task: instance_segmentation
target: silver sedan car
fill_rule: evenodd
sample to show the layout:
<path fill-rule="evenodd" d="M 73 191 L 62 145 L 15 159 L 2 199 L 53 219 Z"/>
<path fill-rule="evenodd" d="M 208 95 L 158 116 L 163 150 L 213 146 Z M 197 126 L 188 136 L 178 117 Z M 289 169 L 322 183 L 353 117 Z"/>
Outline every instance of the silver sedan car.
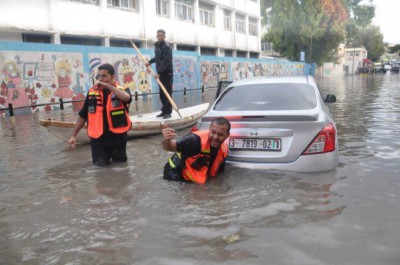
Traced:
<path fill-rule="evenodd" d="M 226 140 L 229 146 L 229 153 L 226 162 L 241 167 L 260 169 L 268 169 L 287 170 L 299 172 L 316 172 L 329 171 L 336 168 L 338 161 L 338 146 L 336 126 L 325 103 L 334 103 L 337 97 L 328 94 L 324 100 L 313 77 L 309 76 L 291 76 L 289 77 L 261 77 L 245 79 L 233 82 L 222 91 L 218 90 L 216 100 L 208 111 L 198 122 L 196 127 L 200 130 L 208 129 L 212 120 L 217 117 L 222 116 L 228 119 L 231 123 L 230 137 Z"/>

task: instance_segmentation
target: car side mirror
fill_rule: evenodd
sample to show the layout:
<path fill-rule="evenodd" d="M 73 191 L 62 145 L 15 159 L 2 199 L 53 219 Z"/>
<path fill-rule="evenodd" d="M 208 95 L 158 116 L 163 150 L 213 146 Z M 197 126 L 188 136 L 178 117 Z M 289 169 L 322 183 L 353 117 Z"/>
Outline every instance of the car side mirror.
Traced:
<path fill-rule="evenodd" d="M 331 94 L 327 94 L 325 99 L 324 102 L 327 103 L 332 103 L 336 102 L 336 96 Z"/>

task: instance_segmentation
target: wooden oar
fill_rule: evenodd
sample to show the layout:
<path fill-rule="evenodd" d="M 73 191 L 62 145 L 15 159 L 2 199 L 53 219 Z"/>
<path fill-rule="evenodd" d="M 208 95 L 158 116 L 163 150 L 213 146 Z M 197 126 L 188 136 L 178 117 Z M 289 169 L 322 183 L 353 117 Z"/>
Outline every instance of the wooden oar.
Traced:
<path fill-rule="evenodd" d="M 164 86 L 159 79 L 159 77 L 156 77 L 156 75 L 150 65 L 146 68 L 152 73 L 153 77 L 154 77 L 164 93 L 171 104 L 173 108 L 178 114 L 182 119 L 181 113 L 180 115 L 178 108 L 173 100 L 167 91 Z M 145 65 L 146 64 L 148 63 L 146 59 L 139 50 L 135 44 L 132 40 L 130 40 L 131 44 L 136 51 Z"/>

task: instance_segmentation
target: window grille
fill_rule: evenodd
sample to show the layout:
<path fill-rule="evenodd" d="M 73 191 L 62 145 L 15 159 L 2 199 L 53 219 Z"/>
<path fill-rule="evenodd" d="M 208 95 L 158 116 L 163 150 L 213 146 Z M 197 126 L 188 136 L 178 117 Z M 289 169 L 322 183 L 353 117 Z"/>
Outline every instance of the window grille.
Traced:
<path fill-rule="evenodd" d="M 164 16 L 168 17 L 169 15 L 169 1 L 167 0 L 156 0 L 156 11 L 157 15 Z"/>
<path fill-rule="evenodd" d="M 185 21 L 194 22 L 194 1 L 192 0 L 175 0 L 175 15 L 177 19 Z"/>
<path fill-rule="evenodd" d="M 245 16 L 238 14 L 236 14 L 236 32 L 241 33 L 246 33 L 245 30 Z"/>
<path fill-rule="evenodd" d="M 125 9 L 137 10 L 138 9 L 138 5 L 137 0 L 107 0 L 108 7 L 109 6 L 116 7 L 120 8 Z"/>
<path fill-rule="evenodd" d="M 227 10 L 224 10 L 224 27 L 226 30 L 230 30 L 232 29 L 231 20 L 231 12 Z"/>
<path fill-rule="evenodd" d="M 254 19 L 250 18 L 249 21 L 249 33 L 250 35 L 254 35 L 257 36 L 258 34 L 258 26 L 257 19 Z"/>
<path fill-rule="evenodd" d="M 212 5 L 200 2 L 199 5 L 199 10 L 200 22 L 201 24 L 209 26 L 213 26 L 214 24 L 214 6 Z"/>

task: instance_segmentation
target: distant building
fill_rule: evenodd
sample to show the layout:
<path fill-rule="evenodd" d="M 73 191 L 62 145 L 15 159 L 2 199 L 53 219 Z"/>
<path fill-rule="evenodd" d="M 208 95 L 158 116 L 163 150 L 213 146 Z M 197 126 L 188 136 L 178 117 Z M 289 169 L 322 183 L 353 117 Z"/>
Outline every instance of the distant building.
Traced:
<path fill-rule="evenodd" d="M 358 47 L 356 48 L 345 48 L 344 51 L 344 70 L 346 74 L 356 74 L 358 68 L 364 67 L 364 63 L 367 58 L 368 53 L 366 49 L 362 47 Z"/>
<path fill-rule="evenodd" d="M 1 0 L 0 19 L 0 41 L 28 42 L 123 47 L 131 47 L 129 40 L 133 39 L 139 47 L 152 49 L 156 36 L 157 29 L 161 28 L 166 31 L 167 40 L 174 45 L 175 50 L 197 51 L 200 55 L 211 55 L 231 57 L 260 58 L 261 47 L 260 0 L 221 0 L 217 1 L 205 0 L 37 0 L 33 1 L 11 0 Z"/>

